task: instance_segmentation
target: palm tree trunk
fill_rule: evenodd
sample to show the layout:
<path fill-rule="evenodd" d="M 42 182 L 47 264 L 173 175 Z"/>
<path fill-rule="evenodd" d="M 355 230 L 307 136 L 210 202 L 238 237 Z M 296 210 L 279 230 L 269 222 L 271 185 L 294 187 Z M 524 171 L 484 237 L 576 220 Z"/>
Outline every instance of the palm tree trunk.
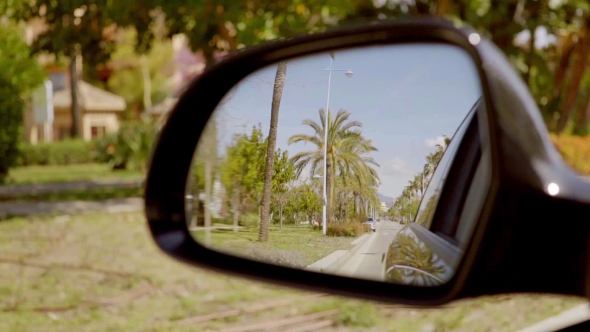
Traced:
<path fill-rule="evenodd" d="M 72 124 L 70 133 L 72 138 L 77 138 L 82 136 L 81 115 L 80 109 L 79 88 L 78 84 L 79 78 L 77 67 L 78 52 L 76 45 L 71 49 L 69 67 L 70 85 L 71 107 Z"/>
<path fill-rule="evenodd" d="M 584 136 L 588 136 L 588 119 L 590 108 L 590 93 L 586 93 L 584 100 L 580 104 L 576 114 L 576 118 L 574 130 L 574 135 Z"/>
<path fill-rule="evenodd" d="M 329 224 L 331 220 L 330 215 L 332 203 L 331 201 L 332 199 L 333 180 L 332 173 L 332 166 L 328 155 L 326 166 L 326 181 L 327 185 L 326 196 L 326 225 L 328 225 Z"/>
<path fill-rule="evenodd" d="M 278 121 L 280 105 L 285 79 L 287 66 L 286 61 L 278 64 L 275 79 L 271 109 L 271 117 L 267 148 L 264 186 L 262 196 L 261 220 L 259 234 L 259 241 L 264 242 L 268 241 L 269 229 L 270 222 L 269 218 L 271 198 L 271 191 L 272 177 L 274 165 L 274 158 L 276 143 Z"/>

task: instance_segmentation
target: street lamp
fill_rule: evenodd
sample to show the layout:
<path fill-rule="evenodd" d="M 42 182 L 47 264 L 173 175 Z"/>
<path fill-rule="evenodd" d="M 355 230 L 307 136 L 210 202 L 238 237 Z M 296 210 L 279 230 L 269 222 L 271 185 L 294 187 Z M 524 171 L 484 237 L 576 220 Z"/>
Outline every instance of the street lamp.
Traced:
<path fill-rule="evenodd" d="M 327 101 L 325 121 L 324 144 L 323 167 L 323 199 L 322 220 L 322 224 L 323 236 L 326 236 L 327 228 L 327 173 L 327 143 L 329 127 L 329 105 L 330 101 L 331 79 L 333 71 L 345 71 L 345 76 L 349 78 L 353 76 L 353 72 L 348 69 L 333 69 L 332 66 L 334 59 L 334 55 L 331 51 L 330 56 L 330 64 L 328 69 L 325 70 L 329 72 L 328 83 Z"/>

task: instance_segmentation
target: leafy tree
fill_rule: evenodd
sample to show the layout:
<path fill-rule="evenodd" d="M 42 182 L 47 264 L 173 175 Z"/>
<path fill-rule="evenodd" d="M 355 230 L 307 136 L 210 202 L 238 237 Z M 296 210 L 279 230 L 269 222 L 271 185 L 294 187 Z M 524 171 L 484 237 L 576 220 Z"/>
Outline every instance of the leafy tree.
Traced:
<path fill-rule="evenodd" d="M 0 26 L 0 151 L 0 184 L 5 181 L 10 168 L 16 165 L 20 153 L 19 144 L 22 136 L 23 114 L 25 107 L 24 94 L 42 83 L 45 75 L 34 58 L 30 57 L 30 50 L 13 26 Z"/>
<path fill-rule="evenodd" d="M 289 161 L 288 151 L 281 151 L 279 148 L 274 155 L 275 160 L 272 178 L 272 196 L 279 213 L 279 221 L 281 229 L 283 225 L 283 208 L 287 199 L 289 196 L 292 183 L 295 178 L 295 174 L 293 164 Z"/>
<path fill-rule="evenodd" d="M 129 107 L 138 111 L 144 111 L 152 105 L 163 101 L 171 91 L 165 84 L 171 72 L 164 69 L 172 63 L 173 49 L 170 40 L 166 40 L 156 39 L 148 52 L 144 54 L 137 54 L 135 48 L 135 41 L 137 38 L 137 31 L 134 29 L 126 29 L 119 32 L 121 32 L 117 41 L 117 47 L 111 57 L 110 65 L 114 73 L 108 78 L 107 88 L 111 91 L 116 91 L 117 94 L 125 98 Z"/>
<path fill-rule="evenodd" d="M 165 16 L 165 20 L 169 36 L 183 32 L 188 38 L 190 46 L 193 51 L 202 51 L 209 63 L 215 59 L 215 55 L 220 53 L 235 52 L 243 47 L 278 38 L 287 37 L 294 34 L 317 31 L 336 24 L 339 18 L 354 10 L 354 5 L 336 0 L 321 1 L 317 0 L 299 0 L 288 2 L 273 2 L 257 0 L 221 0 L 214 3 L 204 0 L 187 0 L 181 5 L 173 1 L 151 0 L 152 6 L 159 6 Z"/>
<path fill-rule="evenodd" d="M 302 213 L 305 217 L 307 221 L 314 221 L 316 216 L 318 215 L 318 211 L 321 210 L 322 203 L 319 195 L 314 189 L 313 185 L 307 183 L 303 183 L 293 188 L 286 205 L 288 206 L 289 210 L 297 214 Z"/>
<path fill-rule="evenodd" d="M 116 46 L 115 39 L 115 32 L 117 27 L 133 25 L 139 31 L 137 49 L 144 50 L 148 48 L 146 41 L 151 34 L 149 28 L 152 18 L 149 14 L 150 8 L 141 2 L 98 0 L 72 0 L 68 1 L 36 0 L 32 2 L 19 0 L 12 0 L 0 8 L 0 13 L 4 14 L 13 19 L 28 22 L 35 20 L 43 22 L 45 29 L 35 40 L 33 46 L 34 53 L 43 52 L 54 54 L 58 59 L 64 57 L 69 59 L 69 68 L 71 97 L 72 103 L 71 109 L 72 117 L 72 137 L 79 137 L 81 129 L 80 101 L 78 83 L 80 76 L 77 69 L 76 61 L 81 55 L 85 64 L 94 67 L 107 62 Z"/>
<path fill-rule="evenodd" d="M 275 156 L 274 156 L 276 144 L 279 112 L 283 89 L 285 81 L 287 66 L 287 62 L 282 62 L 278 64 L 273 89 L 273 94 L 271 108 L 270 126 L 269 133 L 267 140 L 266 162 L 265 166 L 264 183 L 262 198 L 261 219 L 259 233 L 259 242 L 268 242 L 270 219 L 271 191 L 273 171 Z"/>
<path fill-rule="evenodd" d="M 266 145 L 263 137 L 261 125 L 252 127 L 252 131 L 249 135 L 243 134 L 236 134 L 233 139 L 231 145 L 226 148 L 226 155 L 220 170 L 222 182 L 225 186 L 231 198 L 230 199 L 233 216 L 234 226 L 238 226 L 239 218 L 244 206 L 248 201 L 253 202 L 258 206 L 258 197 L 263 185 L 264 165 Z"/>

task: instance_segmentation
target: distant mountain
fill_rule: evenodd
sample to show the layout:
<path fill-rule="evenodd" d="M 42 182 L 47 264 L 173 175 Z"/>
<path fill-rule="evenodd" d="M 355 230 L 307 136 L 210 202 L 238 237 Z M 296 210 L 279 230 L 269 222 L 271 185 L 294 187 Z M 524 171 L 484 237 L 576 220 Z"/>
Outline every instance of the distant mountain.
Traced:
<path fill-rule="evenodd" d="M 378 194 L 379 200 L 382 202 L 386 203 L 387 207 L 391 207 L 393 204 L 393 200 L 395 200 L 391 197 L 383 195 L 379 193 Z"/>

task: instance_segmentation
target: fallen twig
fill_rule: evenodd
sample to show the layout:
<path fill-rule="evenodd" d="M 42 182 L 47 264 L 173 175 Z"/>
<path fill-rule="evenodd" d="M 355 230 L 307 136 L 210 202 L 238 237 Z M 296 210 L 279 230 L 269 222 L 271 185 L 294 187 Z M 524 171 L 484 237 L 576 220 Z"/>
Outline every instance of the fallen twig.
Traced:
<path fill-rule="evenodd" d="M 262 311 L 276 307 L 283 306 L 299 301 L 301 299 L 282 299 L 284 300 L 273 301 L 262 303 L 257 304 L 244 309 L 234 309 L 212 314 L 205 315 L 192 317 L 187 318 L 176 321 L 176 326 L 180 326 L 193 324 L 211 320 L 219 319 L 228 317 L 233 316 L 237 316 L 244 313 L 254 313 Z M 311 294 L 313 295 L 303 298 L 306 300 L 326 296 L 325 294 Z"/>
<path fill-rule="evenodd" d="M 121 277 L 126 278 L 133 278 L 133 277 L 145 280 L 152 284 L 151 279 L 146 276 L 133 273 L 111 270 L 104 269 L 86 265 L 77 265 L 62 263 L 55 263 L 47 264 L 32 262 L 28 262 L 21 258 L 17 259 L 11 258 L 0 258 L 0 263 L 7 264 L 19 265 L 23 266 L 40 268 L 45 269 L 62 269 L 79 270 L 83 270 L 106 274 L 108 275 Z"/>
<path fill-rule="evenodd" d="M 306 332 L 317 331 L 321 329 L 329 327 L 335 324 L 333 320 L 320 320 L 322 321 L 313 322 L 313 323 L 297 327 L 290 329 L 282 331 L 285 332 Z"/>
<path fill-rule="evenodd" d="M 145 281 L 147 285 L 131 293 L 116 297 L 97 301 L 93 300 L 86 300 L 79 304 L 51 307 L 36 307 L 23 309 L 17 306 L 13 307 L 3 308 L 0 310 L 6 312 L 27 311 L 40 312 L 44 313 L 51 312 L 60 312 L 78 309 L 84 309 L 110 306 L 134 300 L 149 293 L 155 288 L 152 281 L 149 277 L 136 274 L 98 268 L 90 266 L 82 266 L 60 263 L 45 264 L 32 262 L 28 262 L 22 259 L 0 258 L 0 263 L 18 265 L 28 267 L 33 267 L 45 269 L 60 269 L 83 270 L 101 273 L 111 276 L 115 276 L 123 278 L 137 278 Z"/>
<path fill-rule="evenodd" d="M 245 332 L 265 330 L 274 329 L 281 327 L 294 324 L 312 321 L 317 319 L 336 315 L 339 311 L 338 309 L 334 309 L 321 312 L 300 316 L 292 317 L 290 318 L 272 321 L 246 326 L 238 327 L 223 330 L 220 332 Z"/>

